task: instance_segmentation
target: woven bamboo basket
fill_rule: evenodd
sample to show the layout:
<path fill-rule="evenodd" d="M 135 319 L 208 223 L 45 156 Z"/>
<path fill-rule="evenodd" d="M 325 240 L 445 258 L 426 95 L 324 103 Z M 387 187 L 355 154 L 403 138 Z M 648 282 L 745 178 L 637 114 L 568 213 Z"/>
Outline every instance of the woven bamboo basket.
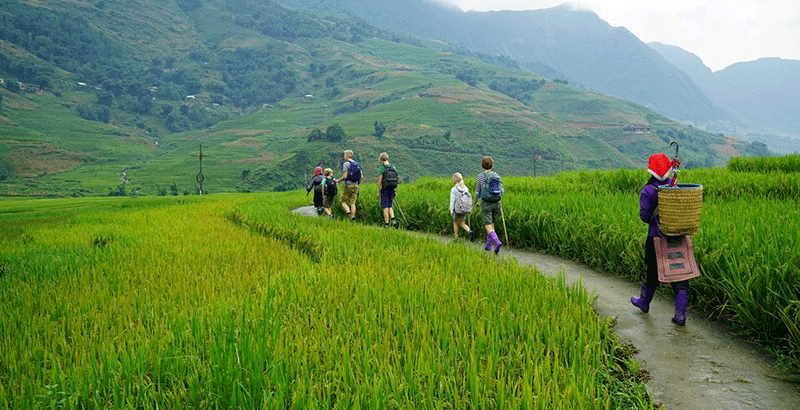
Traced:
<path fill-rule="evenodd" d="M 677 184 L 676 186 L 662 185 L 658 186 L 659 228 L 662 234 L 672 236 L 692 235 L 698 232 L 701 210 L 703 193 L 703 189 L 702 185 L 694 184 Z"/>

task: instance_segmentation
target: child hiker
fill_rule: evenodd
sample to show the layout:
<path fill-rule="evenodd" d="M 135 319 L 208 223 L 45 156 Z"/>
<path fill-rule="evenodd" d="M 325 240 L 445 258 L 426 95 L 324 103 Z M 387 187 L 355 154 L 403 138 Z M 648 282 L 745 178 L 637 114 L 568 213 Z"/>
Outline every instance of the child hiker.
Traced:
<path fill-rule="evenodd" d="M 672 181 L 669 175 L 672 171 L 671 161 L 664 153 L 650 155 L 647 171 L 652 175 L 640 193 L 640 209 L 639 216 L 642 221 L 649 224 L 648 236 L 645 245 L 645 259 L 646 273 L 641 288 L 640 297 L 631 297 L 631 303 L 645 313 L 649 312 L 649 306 L 655 292 L 659 285 L 656 252 L 654 238 L 661 236 L 658 227 L 658 185 L 668 184 Z M 688 280 L 671 283 L 674 291 L 675 315 L 671 320 L 679 326 L 685 326 L 685 315 L 688 297 Z"/>
<path fill-rule="evenodd" d="M 502 206 L 500 201 L 504 192 L 502 182 L 498 174 L 493 171 L 493 159 L 487 156 L 482 159 L 482 166 L 485 171 L 477 175 L 475 196 L 476 200 L 481 198 L 481 204 L 482 220 L 487 232 L 487 238 L 484 250 L 489 252 L 494 244 L 494 254 L 498 254 L 503 244 L 500 241 L 495 230 L 495 222 L 501 218 Z"/>
<path fill-rule="evenodd" d="M 333 172 L 331 168 L 326 168 L 324 171 L 322 183 L 323 197 L 323 205 L 324 211 L 328 216 L 329 218 L 333 218 L 332 209 L 332 205 L 335 199 L 336 195 L 338 191 L 338 186 L 336 182 L 336 179 L 332 177 Z"/>
<path fill-rule="evenodd" d="M 323 204 L 322 181 L 322 168 L 318 166 L 315 169 L 315 176 L 311 180 L 307 188 L 307 195 L 313 188 L 314 192 L 313 202 L 319 216 L 323 211 Z"/>
<path fill-rule="evenodd" d="M 458 239 L 459 224 L 466 232 L 467 240 L 472 241 L 474 238 L 474 233 L 466 223 L 466 217 L 472 210 L 472 199 L 468 189 L 464 183 L 462 175 L 457 172 L 452 175 L 452 181 L 454 185 L 451 189 L 449 207 L 450 213 L 453 220 L 454 240 Z"/>
<path fill-rule="evenodd" d="M 380 205 L 382 209 L 384 220 L 384 227 L 389 227 L 391 218 L 391 226 L 397 229 L 398 227 L 393 209 L 393 202 L 396 194 L 396 190 L 399 182 L 397 170 L 395 166 L 389 163 L 386 151 L 379 154 L 379 160 L 381 164 L 378 171 L 378 183 L 379 191 L 376 196 L 380 198 Z"/>

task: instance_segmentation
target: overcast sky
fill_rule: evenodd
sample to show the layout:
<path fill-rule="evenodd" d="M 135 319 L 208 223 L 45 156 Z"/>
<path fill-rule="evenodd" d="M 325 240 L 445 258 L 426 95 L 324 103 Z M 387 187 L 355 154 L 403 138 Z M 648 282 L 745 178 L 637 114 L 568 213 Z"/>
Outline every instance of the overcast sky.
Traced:
<path fill-rule="evenodd" d="M 777 57 L 800 60 L 800 0 L 662 0 L 658 1 L 634 0 L 432 0 L 453 5 L 463 10 L 526 10 L 548 8 L 567 2 L 581 8 L 592 10 L 611 25 L 625 27 L 645 43 L 654 41 L 678 46 L 699 56 L 708 67 L 716 72 L 736 62 L 749 61 L 764 57 Z"/>

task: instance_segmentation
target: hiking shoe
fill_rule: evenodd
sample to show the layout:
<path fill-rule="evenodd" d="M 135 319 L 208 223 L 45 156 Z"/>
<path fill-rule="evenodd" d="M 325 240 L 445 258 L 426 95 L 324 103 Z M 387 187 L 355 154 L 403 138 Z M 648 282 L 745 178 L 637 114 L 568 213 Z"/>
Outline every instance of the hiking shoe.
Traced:
<path fill-rule="evenodd" d="M 474 231 L 470 231 L 466 233 L 467 241 L 472 242 L 474 241 Z"/>
<path fill-rule="evenodd" d="M 335 216 L 331 213 L 332 214 L 328 215 L 328 218 L 331 219 Z"/>

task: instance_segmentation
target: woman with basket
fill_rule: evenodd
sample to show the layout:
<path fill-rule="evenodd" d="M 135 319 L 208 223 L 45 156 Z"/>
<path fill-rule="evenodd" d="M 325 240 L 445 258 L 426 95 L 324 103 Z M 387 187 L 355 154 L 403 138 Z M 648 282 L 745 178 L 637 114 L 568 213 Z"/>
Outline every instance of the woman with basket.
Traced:
<path fill-rule="evenodd" d="M 639 216 L 642 221 L 649 224 L 648 236 L 645 245 L 645 257 L 646 275 L 641 287 L 640 297 L 631 297 L 631 303 L 645 313 L 649 312 L 649 306 L 656 290 L 660 284 L 658 276 L 658 270 L 655 243 L 655 238 L 660 236 L 658 224 L 659 220 L 658 209 L 658 186 L 671 184 L 672 180 L 669 176 L 673 170 L 671 161 L 664 153 L 650 155 L 647 172 L 652 175 L 642 190 L 640 196 L 640 209 Z M 687 279 L 682 281 L 671 282 L 675 295 L 675 315 L 671 320 L 679 326 L 684 326 L 689 287 Z"/>

